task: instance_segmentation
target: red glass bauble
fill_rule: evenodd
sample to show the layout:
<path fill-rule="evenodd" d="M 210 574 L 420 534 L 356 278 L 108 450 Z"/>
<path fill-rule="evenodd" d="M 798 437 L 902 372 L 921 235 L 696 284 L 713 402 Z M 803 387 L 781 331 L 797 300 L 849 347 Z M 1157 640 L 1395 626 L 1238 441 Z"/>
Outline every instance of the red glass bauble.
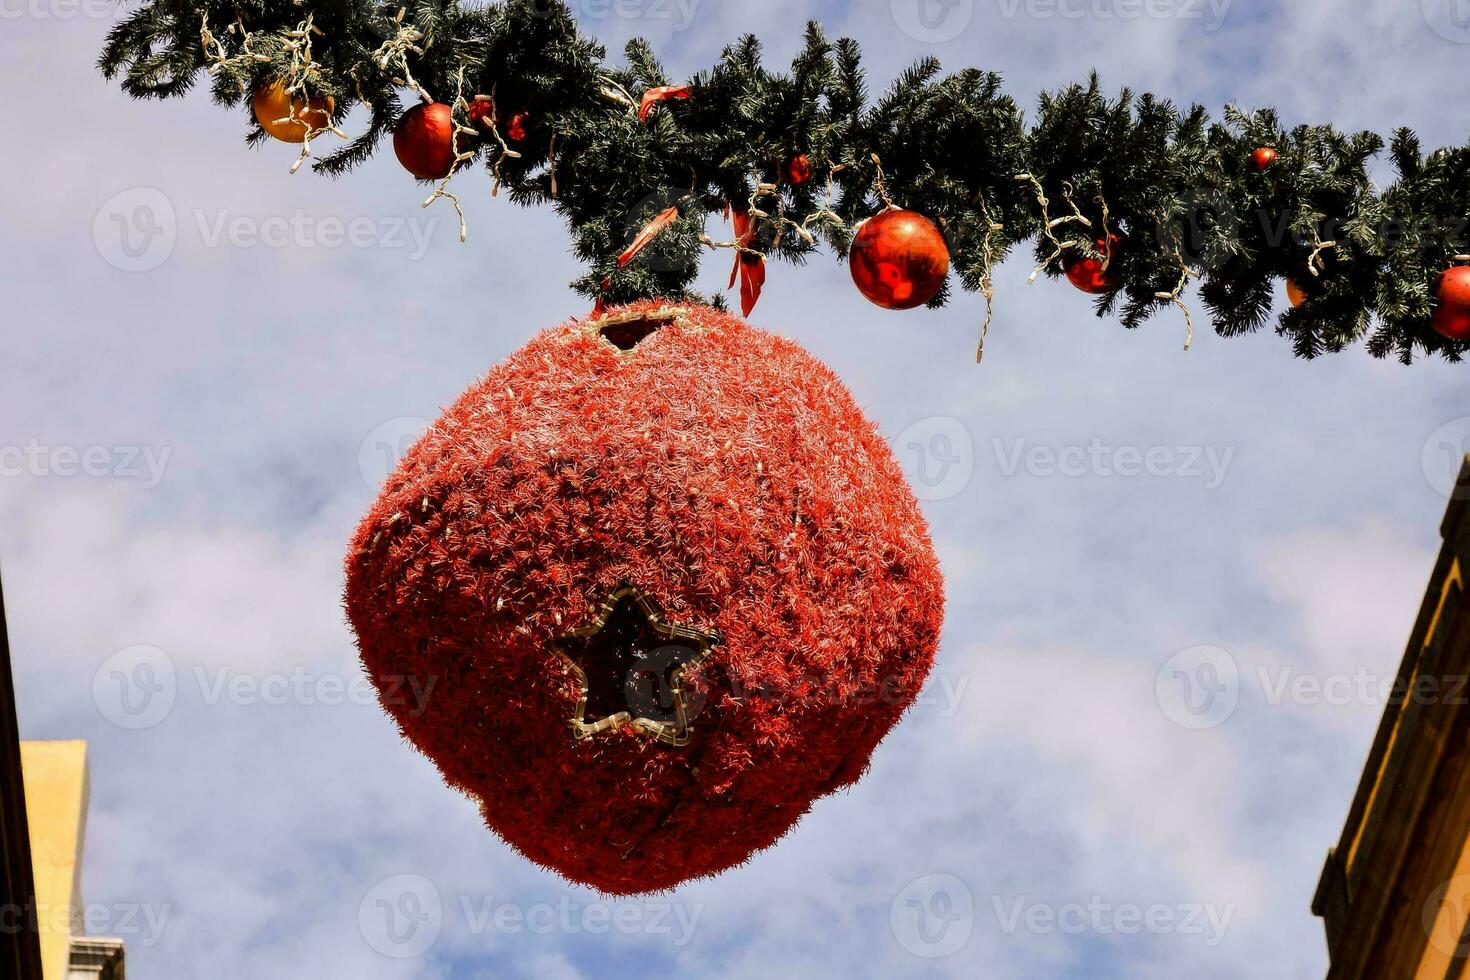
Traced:
<path fill-rule="evenodd" d="M 1253 151 L 1251 155 L 1252 164 L 1258 172 L 1268 169 L 1278 159 L 1278 153 L 1274 148 L 1266 147 L 1260 147 Z"/>
<path fill-rule="evenodd" d="M 1116 289 L 1121 283 L 1114 262 L 1109 262 L 1105 270 L 1103 259 L 1087 256 L 1080 252 L 1072 252 L 1063 261 L 1064 271 L 1069 281 L 1078 289 L 1093 294 L 1103 294 Z M 1099 239 L 1095 242 L 1097 250 L 1105 255 L 1111 254 L 1116 262 L 1116 254 L 1122 243 L 1122 237 L 1112 233 L 1106 241 Z"/>
<path fill-rule="evenodd" d="M 1448 339 L 1459 341 L 1470 341 L 1470 266 L 1455 266 L 1446 270 L 1439 278 L 1435 291 L 1435 307 L 1431 322 L 1433 329 Z"/>
<path fill-rule="evenodd" d="M 455 124 L 450 106 L 442 103 L 418 104 L 402 116 L 394 130 L 393 141 L 395 153 L 403 167 L 419 179 L 438 180 L 448 176 L 455 160 L 454 143 Z"/>
<path fill-rule="evenodd" d="M 815 173 L 810 157 L 806 154 L 799 154 L 791 159 L 787 165 L 787 180 L 794 186 L 801 186 L 809 183 Z"/>
<path fill-rule="evenodd" d="M 925 304 L 937 294 L 943 285 L 949 266 L 949 250 L 942 234 L 933 222 L 916 212 L 894 208 L 882 212 L 866 221 L 856 235 L 852 244 L 849 261 L 852 278 L 865 297 L 878 306 L 894 310 L 910 309 Z"/>

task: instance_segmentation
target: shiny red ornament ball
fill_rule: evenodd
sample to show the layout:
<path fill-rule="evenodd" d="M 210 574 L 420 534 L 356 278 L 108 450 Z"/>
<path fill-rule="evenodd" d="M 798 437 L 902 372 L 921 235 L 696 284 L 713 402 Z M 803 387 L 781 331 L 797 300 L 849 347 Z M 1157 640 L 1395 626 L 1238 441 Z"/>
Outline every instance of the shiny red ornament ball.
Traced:
<path fill-rule="evenodd" d="M 786 174 L 788 182 L 794 186 L 802 186 L 810 182 L 814 174 L 814 168 L 810 157 L 806 154 L 800 154 L 795 156 L 787 163 Z"/>
<path fill-rule="evenodd" d="M 943 285 L 949 266 L 949 250 L 941 232 L 933 222 L 916 212 L 893 208 L 882 212 L 865 221 L 852 242 L 849 261 L 853 281 L 866 298 L 878 306 L 896 310 L 911 309 L 925 304 L 937 294 Z"/>
<path fill-rule="evenodd" d="M 526 124 L 528 120 L 528 113 L 522 112 L 512 116 L 506 128 L 506 134 L 509 139 L 515 141 L 519 141 L 525 139 L 526 135 Z"/>
<path fill-rule="evenodd" d="M 1278 154 L 1274 148 L 1268 147 L 1259 147 L 1252 152 L 1251 157 L 1252 164 L 1258 172 L 1266 170 L 1276 162 Z"/>
<path fill-rule="evenodd" d="M 403 167 L 416 177 L 425 180 L 438 180 L 448 176 L 455 160 L 454 139 L 455 124 L 450 106 L 442 103 L 422 103 L 407 111 L 400 119 L 393 133 L 393 144 L 396 155 Z"/>
<path fill-rule="evenodd" d="M 646 301 L 544 331 L 470 387 L 407 453 L 354 535 L 346 564 L 346 606 L 366 670 L 404 735 L 433 760 L 449 783 L 479 801 L 487 825 L 529 859 L 613 895 L 664 889 L 738 865 L 785 834 L 817 799 L 858 780 L 877 745 L 918 695 L 932 663 L 943 616 L 943 583 L 925 523 L 892 450 L 834 374 L 800 347 L 709 307 Z"/>
<path fill-rule="evenodd" d="M 1122 244 L 1122 237 L 1112 233 L 1107 240 L 1099 239 L 1095 242 L 1097 251 L 1105 255 L 1111 254 L 1113 258 L 1105 270 L 1103 260 L 1075 252 L 1069 253 L 1063 261 L 1063 268 L 1068 280 L 1077 288 L 1090 294 L 1103 294 L 1115 289 L 1122 283 L 1114 264 L 1117 252 Z"/>
<path fill-rule="evenodd" d="M 487 121 L 495 119 L 495 108 L 494 101 L 487 96 L 477 96 L 469 103 L 466 114 L 470 126 L 478 130 L 482 128 Z"/>
<path fill-rule="evenodd" d="M 1433 329 L 1448 339 L 1458 341 L 1470 341 L 1470 266 L 1453 266 L 1442 273 L 1435 287 L 1435 306 L 1431 321 Z"/>

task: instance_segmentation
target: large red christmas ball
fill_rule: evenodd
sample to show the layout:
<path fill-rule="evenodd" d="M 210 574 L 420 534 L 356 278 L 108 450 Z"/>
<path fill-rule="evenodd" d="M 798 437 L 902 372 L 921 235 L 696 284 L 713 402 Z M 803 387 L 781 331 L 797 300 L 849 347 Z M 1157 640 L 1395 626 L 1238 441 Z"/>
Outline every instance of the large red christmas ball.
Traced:
<path fill-rule="evenodd" d="M 949 252 L 942 233 L 929 219 L 915 212 L 895 208 L 883 211 L 864 222 L 852 243 L 849 261 L 853 281 L 870 301 L 881 307 L 898 310 L 915 308 L 926 303 L 938 293 L 948 272 Z"/>
<path fill-rule="evenodd" d="M 454 140 L 455 124 L 450 106 L 442 103 L 422 103 L 409 110 L 401 117 L 394 130 L 393 143 L 395 154 L 404 168 L 418 178 L 425 180 L 440 180 L 448 175 L 455 161 Z"/>
<path fill-rule="evenodd" d="M 1430 325 L 1439 333 L 1449 339 L 1459 341 L 1470 341 L 1470 266 L 1455 266 L 1446 270 L 1439 278 L 1435 292 L 1435 306 Z"/>
<path fill-rule="evenodd" d="M 1063 269 L 1069 281 L 1078 289 L 1093 294 L 1102 294 L 1117 288 L 1121 281 L 1112 262 L 1108 262 L 1105 268 L 1103 259 L 1091 257 L 1080 252 L 1069 252 L 1063 262 Z M 1122 243 L 1122 237 L 1112 233 L 1107 240 L 1099 239 L 1094 243 L 1099 254 L 1115 256 Z"/>
<path fill-rule="evenodd" d="M 472 386 L 406 455 L 357 531 L 347 561 L 346 605 L 365 667 L 404 734 L 435 762 L 449 783 L 479 800 L 488 826 L 532 860 L 611 894 L 638 893 L 721 872 L 780 839 L 819 798 L 859 779 L 875 747 L 919 693 L 932 662 L 942 620 L 943 584 L 924 521 L 891 450 L 835 375 L 798 346 L 708 307 L 644 302 L 545 331 Z"/>
<path fill-rule="evenodd" d="M 1278 153 L 1273 147 L 1259 147 L 1251 153 L 1251 161 L 1255 170 L 1262 172 L 1270 168 L 1277 161 Z"/>
<path fill-rule="evenodd" d="M 262 85 L 252 96 L 252 111 L 258 123 L 266 133 L 279 141 L 298 144 L 305 142 L 309 132 L 327 128 L 331 123 L 331 116 L 335 108 L 335 100 L 329 96 L 307 100 L 292 96 L 280 80 L 273 80 Z"/>

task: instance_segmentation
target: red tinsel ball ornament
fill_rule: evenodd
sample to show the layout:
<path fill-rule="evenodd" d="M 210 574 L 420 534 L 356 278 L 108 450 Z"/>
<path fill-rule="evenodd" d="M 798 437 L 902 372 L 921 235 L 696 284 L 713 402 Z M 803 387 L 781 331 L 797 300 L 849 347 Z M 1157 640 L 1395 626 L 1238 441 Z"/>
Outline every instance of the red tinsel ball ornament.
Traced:
<path fill-rule="evenodd" d="M 1069 281 L 1078 289 L 1093 294 L 1102 294 L 1117 288 L 1121 281 L 1114 265 L 1110 262 L 1105 270 L 1102 259 L 1075 252 L 1067 255 L 1063 262 L 1063 269 Z M 1121 237 L 1112 233 L 1107 240 L 1099 239 L 1094 243 L 1098 252 L 1112 255 L 1116 260 L 1116 254 L 1122 243 Z"/>
<path fill-rule="evenodd" d="M 1435 307 L 1431 321 L 1432 328 L 1448 339 L 1459 341 L 1470 341 L 1470 266 L 1455 266 L 1447 269 L 1440 276 L 1435 289 Z"/>
<path fill-rule="evenodd" d="M 802 186 L 810 182 L 814 174 L 814 168 L 810 157 L 806 154 L 797 154 L 787 163 L 786 174 L 788 182 L 794 186 Z"/>
<path fill-rule="evenodd" d="M 852 242 L 849 261 L 852 278 L 862 294 L 877 306 L 897 310 L 911 309 L 925 304 L 938 293 L 944 282 L 949 266 L 949 250 L 942 234 L 932 221 L 916 212 L 894 208 L 884 211 L 865 221 Z"/>
<path fill-rule="evenodd" d="M 455 161 L 454 142 L 455 125 L 450 106 L 442 103 L 421 103 L 406 112 L 397 123 L 393 136 L 394 151 L 403 167 L 416 177 L 425 180 L 439 180 L 448 175 Z"/>
<path fill-rule="evenodd" d="M 1252 165 L 1258 172 L 1266 170 L 1276 162 L 1278 154 L 1274 148 L 1268 147 L 1259 147 L 1252 152 L 1251 157 Z"/>
<path fill-rule="evenodd" d="M 648 301 L 544 331 L 467 391 L 407 454 L 356 533 L 347 561 L 346 606 L 368 672 L 405 735 L 435 762 L 449 783 L 479 800 L 488 825 L 523 854 L 571 879 L 617 895 L 663 889 L 737 865 L 787 832 L 818 798 L 859 779 L 874 748 L 918 695 L 932 663 L 942 621 L 943 584 L 924 520 L 890 448 L 833 373 L 798 346 L 709 307 Z"/>

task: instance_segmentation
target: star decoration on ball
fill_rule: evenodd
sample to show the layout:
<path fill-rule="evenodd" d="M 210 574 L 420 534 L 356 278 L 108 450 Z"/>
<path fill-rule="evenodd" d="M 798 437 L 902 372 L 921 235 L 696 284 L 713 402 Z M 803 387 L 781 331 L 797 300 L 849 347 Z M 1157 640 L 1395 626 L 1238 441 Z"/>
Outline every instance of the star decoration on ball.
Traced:
<path fill-rule="evenodd" d="M 551 643 L 573 673 L 581 691 L 570 725 L 575 738 L 582 740 L 629 725 L 670 745 L 681 746 L 689 742 L 691 725 L 703 702 L 695 704 L 681 686 L 684 672 L 704 661 L 721 641 L 719 634 L 666 620 L 660 604 L 637 588 L 627 584 L 618 586 L 603 603 L 596 619 L 590 624 L 557 637 Z"/>

